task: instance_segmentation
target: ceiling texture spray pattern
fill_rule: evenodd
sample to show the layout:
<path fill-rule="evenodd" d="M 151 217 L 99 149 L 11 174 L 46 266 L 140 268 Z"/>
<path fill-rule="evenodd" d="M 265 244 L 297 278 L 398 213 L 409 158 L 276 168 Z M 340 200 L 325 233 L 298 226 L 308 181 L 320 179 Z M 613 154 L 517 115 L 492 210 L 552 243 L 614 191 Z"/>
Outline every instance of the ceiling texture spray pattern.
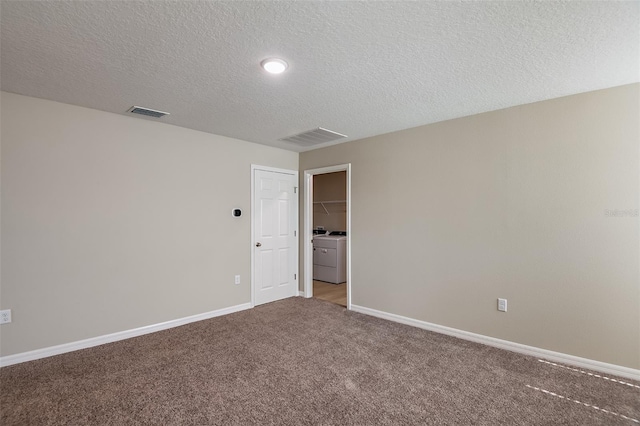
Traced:
<path fill-rule="evenodd" d="M 0 82 L 2 90 L 122 114 L 135 104 L 172 113 L 161 122 L 258 143 L 300 151 L 492 110 L 640 81 L 640 2 L 347 2 L 121 1 L 87 2 L 1 0 Z M 306 147 L 279 140 L 320 126 L 350 136 L 340 141 Z M 273 76 L 260 69 L 261 60 L 271 57 L 283 58 L 290 66 L 284 74 Z"/>

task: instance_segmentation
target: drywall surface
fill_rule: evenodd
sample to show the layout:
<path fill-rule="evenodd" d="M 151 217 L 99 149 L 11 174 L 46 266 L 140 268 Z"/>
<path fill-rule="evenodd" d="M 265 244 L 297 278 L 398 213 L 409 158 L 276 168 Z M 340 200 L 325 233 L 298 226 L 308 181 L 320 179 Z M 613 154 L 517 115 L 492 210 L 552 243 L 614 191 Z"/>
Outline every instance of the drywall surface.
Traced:
<path fill-rule="evenodd" d="M 277 140 L 324 125 L 355 139 L 525 103 L 636 82 L 640 65 L 640 6 L 637 1 L 422 1 L 2 1 L 1 34 L 2 90 L 118 113 L 133 99 L 145 100 L 151 107 L 172 112 L 164 121 L 172 124 L 294 150 L 306 150 L 304 146 Z M 289 61 L 290 70 L 279 78 L 259 72 L 259 61 L 272 54 Z"/>
<path fill-rule="evenodd" d="M 640 240 L 638 211 L 640 191 L 640 85 L 634 84 L 515 107 L 378 136 L 300 154 L 300 170 L 352 163 L 352 300 L 354 304 L 501 339 L 631 368 L 640 368 Z M 508 298 L 508 313 L 497 312 L 496 298 Z"/>
<path fill-rule="evenodd" d="M 334 231 L 346 231 L 346 171 L 315 175 L 313 179 L 313 198 L 314 202 L 313 227 L 323 226 L 325 230 Z"/>
<path fill-rule="evenodd" d="M 251 164 L 298 170 L 298 154 L 278 149 L 145 120 L 7 93 L 1 93 L 2 181 L 2 258 L 1 309 L 12 309 L 13 323 L 1 325 L 1 355 L 9 355 L 149 325 L 250 302 L 250 212 Z M 240 218 L 232 218 L 231 209 L 240 206 L 245 214 Z M 235 274 L 241 274 L 241 285 L 234 285 Z"/>

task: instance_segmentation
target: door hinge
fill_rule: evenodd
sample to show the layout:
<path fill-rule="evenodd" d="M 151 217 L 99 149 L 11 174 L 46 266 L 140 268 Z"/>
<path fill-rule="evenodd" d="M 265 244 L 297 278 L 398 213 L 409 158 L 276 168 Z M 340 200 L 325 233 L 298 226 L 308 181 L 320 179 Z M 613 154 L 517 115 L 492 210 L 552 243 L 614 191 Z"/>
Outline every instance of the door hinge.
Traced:
<path fill-rule="evenodd" d="M 297 274 L 294 274 L 294 280 L 297 280 Z"/>
<path fill-rule="evenodd" d="M 297 236 L 297 232 L 298 231 L 294 230 L 294 236 Z"/>
<path fill-rule="evenodd" d="M 295 187 L 294 185 L 294 193 L 298 193 L 297 192 L 298 187 Z"/>

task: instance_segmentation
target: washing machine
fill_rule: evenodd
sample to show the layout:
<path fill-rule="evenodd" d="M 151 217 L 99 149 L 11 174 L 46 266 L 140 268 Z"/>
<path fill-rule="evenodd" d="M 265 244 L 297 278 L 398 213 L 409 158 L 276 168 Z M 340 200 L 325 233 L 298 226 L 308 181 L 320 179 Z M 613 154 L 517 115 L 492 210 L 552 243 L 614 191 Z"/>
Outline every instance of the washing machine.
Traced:
<path fill-rule="evenodd" d="M 335 284 L 346 282 L 346 245 L 347 241 L 346 232 L 342 231 L 335 231 L 325 235 L 316 235 L 313 239 L 313 279 Z"/>

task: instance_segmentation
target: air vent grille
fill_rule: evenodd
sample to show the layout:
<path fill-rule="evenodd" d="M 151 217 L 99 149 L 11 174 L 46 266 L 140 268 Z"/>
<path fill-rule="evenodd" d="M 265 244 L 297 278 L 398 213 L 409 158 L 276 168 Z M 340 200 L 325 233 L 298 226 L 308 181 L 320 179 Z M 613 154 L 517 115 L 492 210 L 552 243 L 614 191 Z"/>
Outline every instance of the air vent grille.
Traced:
<path fill-rule="evenodd" d="M 322 128 L 317 128 L 317 129 L 305 132 L 284 138 L 280 139 L 280 141 L 288 142 L 303 146 L 310 146 L 332 141 L 348 137 L 345 135 Z"/>
<path fill-rule="evenodd" d="M 160 118 L 166 115 L 169 115 L 170 113 L 151 109 L 138 106 L 132 106 L 127 112 L 156 118 Z"/>

